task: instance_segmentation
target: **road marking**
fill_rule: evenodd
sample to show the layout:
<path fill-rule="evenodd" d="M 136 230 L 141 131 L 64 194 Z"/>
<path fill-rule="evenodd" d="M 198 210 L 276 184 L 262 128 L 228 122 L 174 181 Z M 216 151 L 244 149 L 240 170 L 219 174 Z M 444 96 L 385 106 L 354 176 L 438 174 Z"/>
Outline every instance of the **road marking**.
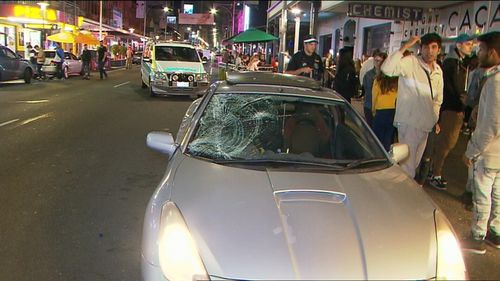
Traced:
<path fill-rule="evenodd" d="M 50 117 L 53 114 L 49 113 L 48 113 L 32 118 L 28 119 L 23 121 L 17 126 L 16 127 L 28 124 L 29 123 L 33 122 L 37 120 Z"/>
<path fill-rule="evenodd" d="M 28 101 L 16 101 L 16 103 L 26 103 L 30 104 L 45 103 L 50 101 L 48 100 L 32 100 Z"/>
<path fill-rule="evenodd" d="M 20 119 L 12 119 L 14 120 L 6 121 L 7 122 L 0 123 L 0 127 L 5 126 L 9 124 L 13 123 L 19 120 Z"/>
<path fill-rule="evenodd" d="M 125 85 L 131 82 L 129 81 L 113 86 L 115 88 Z"/>

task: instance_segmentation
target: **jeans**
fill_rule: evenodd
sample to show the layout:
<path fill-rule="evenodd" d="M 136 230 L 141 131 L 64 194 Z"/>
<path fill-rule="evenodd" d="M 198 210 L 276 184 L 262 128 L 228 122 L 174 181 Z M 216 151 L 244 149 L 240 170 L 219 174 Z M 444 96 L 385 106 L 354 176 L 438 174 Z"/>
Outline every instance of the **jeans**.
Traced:
<path fill-rule="evenodd" d="M 56 62 L 56 77 L 60 79 L 62 79 L 64 75 L 63 73 L 62 66 L 63 63 L 61 62 Z"/>
<path fill-rule="evenodd" d="M 490 229 L 495 235 L 500 235 L 500 169 L 491 169 L 484 166 L 484 159 L 480 156 L 474 164 L 473 207 L 472 229 L 471 227 L 473 239 L 483 239 L 486 235 L 488 226 L 488 222 L 491 215 Z"/>
<path fill-rule="evenodd" d="M 373 120 L 373 124 L 372 128 L 378 138 L 383 145 L 387 152 L 389 150 L 394 138 L 394 131 L 395 129 L 393 125 L 394 117 L 395 113 L 395 109 L 385 109 L 381 110 L 377 110 Z"/>
<path fill-rule="evenodd" d="M 105 69 L 105 62 L 101 61 L 98 62 L 98 67 L 100 75 L 100 79 L 103 79 L 103 75 L 107 78 L 108 76 Z"/>
<path fill-rule="evenodd" d="M 90 77 L 90 61 L 84 61 L 83 64 L 83 76 L 86 77 Z"/>
<path fill-rule="evenodd" d="M 373 117 L 371 108 L 365 107 L 363 107 L 364 114 L 366 123 L 373 129 Z"/>

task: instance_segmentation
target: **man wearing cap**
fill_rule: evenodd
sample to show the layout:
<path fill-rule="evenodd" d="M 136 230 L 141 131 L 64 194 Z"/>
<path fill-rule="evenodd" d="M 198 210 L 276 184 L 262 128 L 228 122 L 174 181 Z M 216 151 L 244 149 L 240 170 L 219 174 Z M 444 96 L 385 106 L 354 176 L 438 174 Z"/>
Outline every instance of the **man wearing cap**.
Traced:
<path fill-rule="evenodd" d="M 304 49 L 294 54 L 291 59 L 285 72 L 286 74 L 290 74 L 303 76 L 312 78 L 316 80 L 321 80 L 324 70 L 324 66 L 321 57 L 315 52 L 318 41 L 313 35 L 307 35 L 304 40 Z"/>
<path fill-rule="evenodd" d="M 434 152 L 431 157 L 432 161 L 432 178 L 429 180 L 431 185 L 440 190 L 446 190 L 447 181 L 442 176 L 442 171 L 445 160 L 449 153 L 456 145 L 463 122 L 465 105 L 464 106 L 469 76 L 469 58 L 472 53 L 474 37 L 468 35 L 464 33 L 459 35 L 456 39 L 455 49 L 447 56 L 443 62 L 443 78 L 444 82 L 443 101 L 440 114 L 439 125 L 441 130 L 440 134 L 436 136 Z"/>

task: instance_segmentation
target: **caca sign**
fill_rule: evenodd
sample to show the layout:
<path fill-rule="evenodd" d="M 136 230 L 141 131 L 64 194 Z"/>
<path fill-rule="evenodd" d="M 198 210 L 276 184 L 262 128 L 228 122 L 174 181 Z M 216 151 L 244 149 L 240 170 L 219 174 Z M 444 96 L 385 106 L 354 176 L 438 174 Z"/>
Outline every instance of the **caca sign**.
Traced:
<path fill-rule="evenodd" d="M 471 1 L 460 5 L 434 11 L 430 13 L 424 13 L 421 20 L 417 21 L 408 21 L 404 22 L 404 28 L 403 39 L 408 39 L 414 35 L 420 36 L 428 33 L 435 32 L 444 37 L 450 37 L 455 36 L 461 33 L 473 33 L 477 32 L 484 33 L 488 31 L 500 30 L 500 1 Z"/>

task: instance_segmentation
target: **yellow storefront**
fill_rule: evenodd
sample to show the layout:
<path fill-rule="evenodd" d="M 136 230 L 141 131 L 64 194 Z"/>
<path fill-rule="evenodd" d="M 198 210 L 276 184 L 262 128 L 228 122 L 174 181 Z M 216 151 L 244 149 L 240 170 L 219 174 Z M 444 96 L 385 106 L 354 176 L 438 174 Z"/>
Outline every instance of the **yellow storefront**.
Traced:
<path fill-rule="evenodd" d="M 27 44 L 43 46 L 45 49 L 53 47 L 53 42 L 47 41 L 47 36 L 61 31 L 76 32 L 83 23 L 83 17 L 76 17 L 71 14 L 65 14 L 64 12 L 47 7 L 45 9 L 40 6 L 5 4 L 0 3 L 0 44 L 8 47 L 20 54 L 24 54 Z M 63 49 L 76 53 L 76 44 L 63 44 Z"/>

